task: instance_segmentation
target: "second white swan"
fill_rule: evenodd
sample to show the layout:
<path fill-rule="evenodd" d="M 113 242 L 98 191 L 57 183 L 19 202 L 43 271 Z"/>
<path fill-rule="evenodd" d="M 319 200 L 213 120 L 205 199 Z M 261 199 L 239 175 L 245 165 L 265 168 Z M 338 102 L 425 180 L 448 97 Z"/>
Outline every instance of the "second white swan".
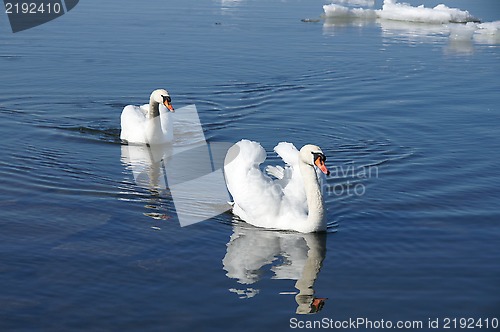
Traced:
<path fill-rule="evenodd" d="M 262 172 L 258 166 L 266 159 L 266 152 L 259 143 L 247 140 L 241 140 L 229 149 L 226 156 L 224 170 L 227 187 L 234 200 L 233 213 L 243 220 L 255 226 L 283 230 L 291 230 L 306 233 L 322 231 L 326 230 L 325 209 L 320 179 L 321 173 L 330 174 L 325 165 L 326 157 L 318 146 L 308 144 L 301 148 L 300 153 L 292 143 L 281 142 L 273 149 L 284 161 L 288 166 L 270 166 L 266 168 L 267 174 Z M 277 179 L 272 179 L 269 175 L 273 176 Z"/>
<path fill-rule="evenodd" d="M 171 103 L 171 98 L 167 90 L 161 89 L 157 89 L 151 93 L 149 104 L 140 106 L 128 105 L 123 110 L 121 116 L 121 131 L 120 138 L 124 141 L 130 143 L 154 145 L 155 144 L 164 144 L 173 140 L 173 127 L 170 113 L 175 111 Z"/>

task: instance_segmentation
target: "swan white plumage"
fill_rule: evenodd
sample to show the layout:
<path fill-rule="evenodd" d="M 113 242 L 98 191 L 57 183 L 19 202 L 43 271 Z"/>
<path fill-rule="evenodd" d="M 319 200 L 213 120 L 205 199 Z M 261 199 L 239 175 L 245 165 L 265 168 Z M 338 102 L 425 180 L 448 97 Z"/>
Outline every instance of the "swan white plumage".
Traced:
<path fill-rule="evenodd" d="M 307 144 L 298 151 L 292 143 L 280 142 L 273 150 L 288 164 L 284 167 L 278 166 L 267 166 L 265 175 L 258 166 L 266 159 L 266 152 L 259 143 L 247 140 L 241 140 L 227 151 L 224 167 L 227 187 L 234 200 L 233 213 L 243 220 L 255 226 L 283 230 L 291 230 L 306 233 L 326 230 L 325 210 L 322 189 L 320 182 L 321 173 L 330 174 L 325 165 L 326 158 L 318 146 Z M 273 180 L 269 175 L 277 178 Z"/>
<path fill-rule="evenodd" d="M 156 144 L 164 144 L 173 140 L 173 128 L 171 114 L 174 110 L 169 93 L 163 89 L 157 89 L 151 93 L 149 104 L 139 106 L 129 105 L 123 108 L 121 116 L 121 131 L 120 138 L 128 143 L 147 144 L 151 145 Z"/>

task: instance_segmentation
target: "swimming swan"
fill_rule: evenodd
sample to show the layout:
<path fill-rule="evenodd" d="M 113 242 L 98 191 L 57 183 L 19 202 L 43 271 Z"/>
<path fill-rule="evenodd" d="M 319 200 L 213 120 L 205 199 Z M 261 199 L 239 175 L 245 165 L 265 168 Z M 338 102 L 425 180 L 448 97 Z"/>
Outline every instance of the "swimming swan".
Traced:
<path fill-rule="evenodd" d="M 325 210 L 323 196 L 320 184 L 321 173 L 330 174 L 325 165 L 326 159 L 321 149 L 314 145 L 305 145 L 299 152 L 293 144 L 285 142 L 280 143 L 273 149 L 283 160 L 288 166 L 267 166 L 265 175 L 258 166 L 266 159 L 266 152 L 259 143 L 247 140 L 241 140 L 230 148 L 226 155 L 224 166 L 227 187 L 233 198 L 233 213 L 243 220 L 255 226 L 283 230 L 291 230 L 306 233 L 326 230 Z M 277 179 L 272 179 L 269 175 L 273 176 Z"/>
<path fill-rule="evenodd" d="M 128 143 L 147 144 L 161 144 L 169 142 L 173 140 L 173 129 L 171 115 L 170 113 L 174 111 L 168 91 L 161 89 L 157 89 L 151 93 L 149 104 L 139 106 L 129 105 L 123 108 L 121 116 L 121 131 L 120 138 Z"/>

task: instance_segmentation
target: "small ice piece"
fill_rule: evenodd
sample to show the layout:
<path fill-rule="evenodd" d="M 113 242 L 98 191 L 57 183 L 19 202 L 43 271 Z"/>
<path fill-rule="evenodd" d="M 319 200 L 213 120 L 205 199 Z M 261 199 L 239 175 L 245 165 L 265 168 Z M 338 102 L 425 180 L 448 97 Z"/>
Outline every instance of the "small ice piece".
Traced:
<path fill-rule="evenodd" d="M 382 10 L 377 10 L 377 15 L 381 18 L 385 19 L 427 23 L 443 24 L 452 22 L 457 23 L 476 22 L 479 20 L 466 11 L 448 7 L 443 4 L 439 4 L 433 8 L 424 7 L 423 5 L 416 7 L 410 5 L 406 3 L 398 3 L 393 0 L 384 0 Z"/>
<path fill-rule="evenodd" d="M 450 33 L 449 37 L 451 40 L 460 41 L 464 41 L 471 40 L 473 37 L 474 33 L 477 28 L 477 24 L 472 22 L 468 22 L 467 24 L 457 24 L 453 23 L 448 25 L 447 27 L 449 28 Z"/>
<path fill-rule="evenodd" d="M 494 21 L 492 22 L 488 22 L 477 24 L 478 29 L 477 32 L 483 34 L 492 34 L 490 35 L 499 34 L 500 32 L 500 21 Z"/>
<path fill-rule="evenodd" d="M 323 6 L 326 17 L 368 18 L 374 17 L 389 20 L 438 24 L 476 22 L 480 21 L 467 11 L 456 8 L 450 8 L 443 4 L 439 4 L 433 8 L 429 8 L 422 5 L 416 7 L 406 3 L 399 3 L 395 0 L 385 0 L 381 9 L 375 9 L 353 8 L 333 3 L 333 4 Z M 349 0 L 346 0 L 349 4 Z"/>
<path fill-rule="evenodd" d="M 477 24 L 478 30 L 477 28 L 476 33 L 474 36 L 474 41 L 485 44 L 496 45 L 500 44 L 500 21 L 494 21 L 492 22 L 488 22 Z"/>
<path fill-rule="evenodd" d="M 334 0 L 331 2 L 338 4 L 345 4 L 354 6 L 369 7 L 373 7 L 375 4 L 375 0 Z"/>
<path fill-rule="evenodd" d="M 342 18 L 376 18 L 375 11 L 370 9 L 356 8 L 350 8 L 345 6 L 334 4 L 324 5 L 323 7 L 326 17 L 333 18 L 333 17 Z"/>

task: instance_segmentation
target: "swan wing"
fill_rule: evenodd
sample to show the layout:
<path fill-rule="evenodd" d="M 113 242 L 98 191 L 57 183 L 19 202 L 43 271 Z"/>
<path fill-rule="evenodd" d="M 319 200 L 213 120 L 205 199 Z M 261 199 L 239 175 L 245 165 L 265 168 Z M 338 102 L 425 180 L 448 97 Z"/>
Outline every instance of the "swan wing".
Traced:
<path fill-rule="evenodd" d="M 145 119 L 145 114 L 144 110 L 140 107 L 132 105 L 124 106 L 121 116 L 121 131 L 120 138 L 128 142 L 145 143 L 144 130 L 143 126 Z"/>
<path fill-rule="evenodd" d="M 234 202 L 233 212 L 246 221 L 257 226 L 266 226 L 274 218 L 279 215 L 283 193 L 283 187 L 276 181 L 274 181 L 260 170 L 260 164 L 266 160 L 266 152 L 259 143 L 247 140 L 241 140 L 230 148 L 227 153 L 224 166 L 227 187 L 233 198 Z"/>
<path fill-rule="evenodd" d="M 269 166 L 266 168 L 266 172 L 271 175 L 275 176 L 279 181 L 280 185 L 284 188 L 288 185 L 291 180 L 296 176 L 300 176 L 300 172 L 298 166 L 299 151 L 296 148 L 292 143 L 285 142 L 281 142 L 273 149 L 282 159 L 286 164 L 284 168 L 281 166 Z"/>
<path fill-rule="evenodd" d="M 291 143 L 285 142 L 281 142 L 273 149 L 283 160 L 287 164 L 283 170 L 283 176 L 278 180 L 283 189 L 283 205 L 282 209 L 289 210 L 295 215 L 302 215 L 307 213 L 307 200 L 302 175 L 299 166 L 299 150 Z"/>
<path fill-rule="evenodd" d="M 298 165 L 299 152 L 296 147 L 292 143 L 286 142 L 281 142 L 276 146 L 274 147 L 274 151 L 281 157 L 286 164 L 293 167 L 294 166 Z"/>
<path fill-rule="evenodd" d="M 279 180 L 282 180 L 285 176 L 285 170 L 282 166 L 278 165 L 275 166 L 269 165 L 267 166 L 266 166 L 265 170 L 267 174 L 274 177 Z"/>

